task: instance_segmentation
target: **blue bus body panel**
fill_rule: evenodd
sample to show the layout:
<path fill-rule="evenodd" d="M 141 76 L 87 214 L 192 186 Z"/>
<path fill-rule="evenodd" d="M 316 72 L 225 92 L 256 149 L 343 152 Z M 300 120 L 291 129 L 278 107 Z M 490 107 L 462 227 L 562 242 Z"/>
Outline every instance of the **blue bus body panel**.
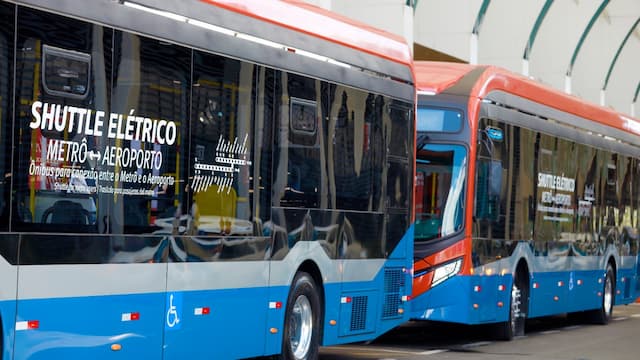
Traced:
<path fill-rule="evenodd" d="M 248 288 L 246 289 L 230 289 L 211 291 L 171 292 L 174 296 L 174 306 L 177 306 L 178 322 L 169 312 L 169 307 L 165 308 L 164 323 L 163 328 L 165 332 L 164 349 L 164 359 L 201 359 L 240 358 L 253 356 L 263 353 L 265 348 L 264 340 L 267 335 L 267 312 L 283 312 L 283 309 L 269 309 L 266 299 L 267 288 Z M 272 337 L 280 339 L 279 335 L 270 335 Z"/>
<path fill-rule="evenodd" d="M 407 256 L 413 253 L 413 226 L 411 226 L 375 276 L 371 281 L 352 282 L 346 281 L 335 287 L 325 285 L 325 296 L 327 300 L 325 308 L 325 324 L 323 345 L 334 345 L 362 341 L 371 340 L 408 321 L 410 317 L 409 304 L 403 296 L 411 294 L 412 281 L 411 276 L 412 256 Z M 330 324 L 331 319 L 336 321 L 335 325 Z"/>
<path fill-rule="evenodd" d="M 17 304 L 12 301 L 1 302 L 0 308 L 3 312 L 4 340 L 7 344 L 13 343 L 11 334 L 15 334 L 14 359 L 112 359 L 115 355 L 120 359 L 162 358 L 167 359 L 231 359 L 279 353 L 281 349 L 285 309 L 285 304 L 278 308 L 270 308 L 265 300 L 267 292 L 277 298 L 286 298 L 288 287 L 233 289 L 208 291 L 172 292 L 172 302 L 165 293 L 26 300 L 18 301 L 18 323 L 37 320 L 37 328 L 14 329 L 11 325 L 11 310 Z M 372 339 L 408 320 L 408 312 L 382 320 L 378 311 L 384 302 L 380 289 L 384 288 L 382 272 L 373 282 L 325 284 L 327 299 L 337 299 L 339 306 L 327 307 L 325 320 L 324 345 Z M 351 304 L 340 304 L 340 294 L 356 297 L 363 294 L 367 295 L 370 308 L 362 319 L 353 319 Z M 341 323 L 350 324 L 355 321 L 367 324 L 362 331 L 339 332 Z M 169 303 L 176 307 L 175 315 L 169 313 Z M 11 358 L 9 345 L 5 351 L 4 358 Z M 329 324 L 330 317 L 338 320 L 338 325 Z M 110 349 L 114 343 L 122 347 L 117 351 Z M 126 314 L 122 309 L 132 309 Z M 272 328 L 278 331 L 271 333 Z"/>
<path fill-rule="evenodd" d="M 416 319 L 425 320 L 453 322 L 465 324 L 475 324 L 505 321 L 508 317 L 508 307 L 510 294 L 506 289 L 511 289 L 511 275 L 504 276 L 456 276 L 440 284 L 421 295 L 411 300 L 412 317 Z M 506 290 L 500 291 L 498 290 L 499 285 L 504 285 Z M 474 291 L 475 286 L 479 286 L 479 291 Z M 502 302 L 502 306 L 498 306 L 498 302 Z"/>
<path fill-rule="evenodd" d="M 12 300 L 7 301 L 0 301 L 0 314 L 2 314 L 2 319 L 1 323 L 2 329 L 2 342 L 4 345 L 2 349 L 1 358 L 4 359 L 12 359 L 12 351 L 13 347 L 11 346 L 14 342 L 16 309 L 16 301 Z"/>
<path fill-rule="evenodd" d="M 422 294 L 411 301 L 411 313 L 413 319 L 451 322 L 467 324 L 478 324 L 508 321 L 508 306 L 510 302 L 510 291 L 512 284 L 512 276 L 508 274 L 503 276 L 499 275 L 485 276 L 480 275 L 464 276 L 456 276 Z M 531 275 L 529 293 L 530 297 L 527 318 L 531 318 L 596 309 L 601 305 L 605 271 L 594 270 L 590 271 L 540 272 Z M 638 279 L 634 269 L 619 269 L 617 273 L 617 288 L 615 305 L 630 304 L 638 296 L 636 291 Z"/>
<path fill-rule="evenodd" d="M 5 348 L 3 358 L 19 360 L 52 359 L 167 359 L 231 359 L 280 353 L 285 324 L 286 300 L 291 286 L 281 286 L 210 290 L 158 292 L 139 294 L 30 299 L 0 302 Z M 392 254 L 389 259 L 381 261 L 382 266 L 371 281 L 351 281 L 322 284 L 325 297 L 324 345 L 370 340 L 407 321 L 410 315 L 404 296 L 411 293 L 410 259 Z M 397 250 L 405 255 L 410 252 L 412 231 L 408 231 L 400 243 Z"/>
<path fill-rule="evenodd" d="M 112 359 L 116 354 L 111 348 L 111 344 L 120 344 L 121 348 L 117 355 L 120 359 L 162 358 L 162 330 L 159 318 L 164 312 L 164 294 L 154 294 L 49 299 L 21 300 L 17 302 L 18 310 L 16 324 L 37 321 L 37 328 L 27 329 L 17 325 L 15 331 L 14 360 L 28 359 Z M 137 314 L 132 317 L 125 314 Z"/>
<path fill-rule="evenodd" d="M 169 313 L 169 294 L 164 293 L 27 300 L 18 301 L 19 316 L 17 322 L 38 320 L 38 328 L 15 330 L 14 359 L 112 359 L 116 357 L 120 359 L 232 359 L 254 356 L 265 353 L 265 339 L 280 347 L 282 331 L 268 335 L 267 315 L 273 312 L 280 331 L 285 309 L 270 309 L 264 300 L 268 288 L 253 288 L 206 291 L 172 292 L 177 317 Z M 9 334 L 14 331 L 5 317 L 3 322 Z M 10 309 L 12 302 L 2 302 L 3 310 Z M 114 343 L 122 347 L 117 352 L 111 349 Z M 130 309 L 134 316 L 123 313 L 123 309 Z M 10 358 L 10 346 L 4 356 Z M 203 314 L 202 308 L 208 308 Z M 5 341 L 11 339 L 5 335 Z"/>
<path fill-rule="evenodd" d="M 410 319 L 409 315 L 408 303 L 402 300 L 401 292 L 384 292 L 385 286 L 385 274 L 383 270 L 372 282 L 355 282 L 343 283 L 342 286 L 329 288 L 327 299 L 336 297 L 335 291 L 339 290 L 338 301 L 333 301 L 326 308 L 324 340 L 323 345 L 334 345 L 369 340 L 373 339 L 406 322 Z M 409 272 L 405 270 L 406 276 L 405 284 L 410 284 Z M 399 269 L 400 267 L 387 265 L 386 269 Z M 335 320 L 336 324 L 331 326 L 330 320 Z M 408 295 L 403 285 L 403 294 Z"/>

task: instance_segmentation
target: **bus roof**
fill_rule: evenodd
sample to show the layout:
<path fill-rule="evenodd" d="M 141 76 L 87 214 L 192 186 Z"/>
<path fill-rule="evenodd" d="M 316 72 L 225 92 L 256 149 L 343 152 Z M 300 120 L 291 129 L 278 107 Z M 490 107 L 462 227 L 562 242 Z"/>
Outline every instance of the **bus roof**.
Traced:
<path fill-rule="evenodd" d="M 640 135 L 640 121 L 631 117 L 565 93 L 499 67 L 455 63 L 417 61 L 414 65 L 418 93 L 433 94 L 444 93 L 464 77 L 472 72 L 476 71 L 481 73 L 470 85 L 468 96 L 482 99 L 492 92 L 501 91 L 583 118 L 631 133 Z"/>
<path fill-rule="evenodd" d="M 392 34 L 299 0 L 200 0 L 231 11 L 258 19 L 286 28 L 342 45 L 408 66 L 412 64 L 412 55 L 409 47 L 404 39 L 400 36 Z"/>
<path fill-rule="evenodd" d="M 372 27 L 298 0 L 137 0 L 133 1 L 93 0 L 90 6 L 77 6 L 77 0 L 11 0 L 18 4 L 98 23 L 120 30 L 129 31 L 178 44 L 281 69 L 307 74 L 320 79 L 338 78 L 357 87 L 368 88 L 400 98 L 415 99 L 413 60 L 409 45 L 402 37 Z M 310 61 L 300 61 L 293 54 L 331 64 L 326 66 Z M 360 80 L 353 80 L 361 74 Z"/>

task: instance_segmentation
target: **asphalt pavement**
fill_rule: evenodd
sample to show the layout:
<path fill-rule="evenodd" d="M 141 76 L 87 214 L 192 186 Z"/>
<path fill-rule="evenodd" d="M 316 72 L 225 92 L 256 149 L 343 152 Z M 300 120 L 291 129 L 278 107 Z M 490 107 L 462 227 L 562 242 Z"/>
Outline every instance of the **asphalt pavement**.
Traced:
<path fill-rule="evenodd" d="M 487 326 L 468 326 L 449 324 L 422 322 L 413 322 L 400 327 L 370 343 L 364 343 L 321 348 L 320 360 L 373 359 L 390 360 L 410 359 L 433 360 L 452 359 L 489 360 L 516 359 L 539 360 L 640 360 L 640 304 L 632 304 L 627 306 L 615 306 L 613 320 L 607 326 L 590 324 L 571 319 L 566 316 L 559 316 L 528 320 L 526 334 L 511 341 L 495 341 L 491 336 L 491 328 Z"/>

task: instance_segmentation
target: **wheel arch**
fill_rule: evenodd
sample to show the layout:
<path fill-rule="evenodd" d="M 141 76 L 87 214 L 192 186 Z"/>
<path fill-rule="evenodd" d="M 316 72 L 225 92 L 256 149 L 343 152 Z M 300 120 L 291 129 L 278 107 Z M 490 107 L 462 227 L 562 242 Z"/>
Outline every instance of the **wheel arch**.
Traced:
<path fill-rule="evenodd" d="M 605 270 L 605 277 L 608 266 L 611 266 L 613 271 L 613 294 L 612 305 L 613 307 L 616 303 L 616 297 L 618 282 L 618 272 L 616 260 L 614 256 L 609 256 L 609 257 L 606 263 Z"/>
<path fill-rule="evenodd" d="M 310 275 L 313 279 L 317 287 L 319 293 L 320 305 L 320 311 L 321 309 L 320 318 L 320 330 L 319 337 L 320 345 L 323 341 L 324 329 L 325 303 L 326 303 L 325 296 L 325 292 L 323 278 L 321 271 L 317 264 L 313 260 L 307 259 L 301 263 L 296 272 L 304 272 Z"/>
<path fill-rule="evenodd" d="M 529 306 L 531 294 L 531 285 L 532 277 L 529 265 L 526 259 L 523 257 L 518 260 L 515 268 L 514 275 L 518 278 L 522 285 L 522 290 L 525 292 L 523 300 L 523 311 L 526 318 L 529 313 Z"/>
<path fill-rule="evenodd" d="M 526 259 L 525 258 L 521 258 L 517 261 L 516 266 L 514 271 L 514 275 L 524 275 L 520 278 L 525 281 L 526 281 L 526 286 L 530 286 L 531 279 L 531 275 L 530 268 Z"/>
<path fill-rule="evenodd" d="M 609 256 L 606 263 L 605 268 L 605 272 L 606 270 L 606 266 L 611 265 L 612 268 L 614 272 L 614 279 L 618 280 L 617 279 L 617 267 L 616 258 L 615 260 L 614 256 Z"/>

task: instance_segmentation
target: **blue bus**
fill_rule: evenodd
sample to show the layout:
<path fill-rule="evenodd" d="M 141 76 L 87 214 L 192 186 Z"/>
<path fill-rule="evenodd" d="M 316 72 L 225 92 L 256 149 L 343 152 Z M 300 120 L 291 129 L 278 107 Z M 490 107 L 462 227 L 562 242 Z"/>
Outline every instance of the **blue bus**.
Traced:
<path fill-rule="evenodd" d="M 633 302 L 639 295 L 638 232 L 640 228 L 640 122 L 611 110 L 591 104 L 496 67 L 448 63 L 416 62 L 417 104 L 414 276 L 411 310 L 413 319 L 473 324 L 494 324 L 496 338 L 508 339 L 524 334 L 526 319 L 566 313 L 602 325 L 610 320 L 613 306 Z"/>
<path fill-rule="evenodd" d="M 319 346 L 373 339 L 408 319 L 413 246 L 412 213 L 415 91 L 410 50 L 403 40 L 296 1 L 118 1 L 0 1 L 0 251 L 0 344 L 2 359 L 231 359 L 269 355 L 287 359 L 317 359 Z"/>

